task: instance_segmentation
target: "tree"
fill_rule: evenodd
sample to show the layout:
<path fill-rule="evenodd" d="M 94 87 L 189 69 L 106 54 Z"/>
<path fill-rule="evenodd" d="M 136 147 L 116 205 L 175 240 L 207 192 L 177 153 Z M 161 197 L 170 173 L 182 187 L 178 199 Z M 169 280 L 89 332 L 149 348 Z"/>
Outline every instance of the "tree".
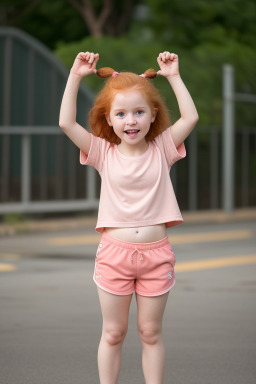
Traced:
<path fill-rule="evenodd" d="M 68 42 L 79 40 L 89 35 L 96 37 L 104 36 L 105 35 L 119 37 L 128 31 L 133 21 L 133 14 L 135 7 L 141 0 L 54 0 L 0 0 L 0 25 L 17 27 L 25 31 L 41 41 L 53 50 L 59 41 Z"/>
<path fill-rule="evenodd" d="M 256 25 L 255 21 L 256 13 L 256 4 L 255 0 L 191 0 L 145 0 L 151 12 L 149 24 L 154 31 L 158 38 L 167 40 L 176 44 L 181 45 L 190 49 L 197 45 L 211 42 L 220 45 L 225 41 L 238 41 L 246 45 L 255 47 L 256 43 Z"/>
<path fill-rule="evenodd" d="M 121 1 L 115 0 L 104 0 L 100 1 L 86 0 L 67 0 L 79 13 L 82 17 L 86 24 L 92 36 L 96 37 L 100 37 L 105 34 L 113 36 L 121 36 L 127 29 L 129 22 L 131 18 L 133 7 L 136 1 L 134 0 L 125 0 Z"/>
<path fill-rule="evenodd" d="M 83 20 L 77 11 L 71 6 L 67 0 L 11 0 L 0 0 L 0 25 L 5 26 L 10 26 L 18 28 L 33 36 L 51 49 L 55 49 L 57 44 L 61 41 L 66 43 L 79 40 L 90 34 Z"/>
<path fill-rule="evenodd" d="M 14 1 L 2 0 L 0 6 L 0 25 L 9 26 L 17 25 L 26 15 L 30 13 L 34 10 L 41 0 L 26 1 L 12 0 Z"/>

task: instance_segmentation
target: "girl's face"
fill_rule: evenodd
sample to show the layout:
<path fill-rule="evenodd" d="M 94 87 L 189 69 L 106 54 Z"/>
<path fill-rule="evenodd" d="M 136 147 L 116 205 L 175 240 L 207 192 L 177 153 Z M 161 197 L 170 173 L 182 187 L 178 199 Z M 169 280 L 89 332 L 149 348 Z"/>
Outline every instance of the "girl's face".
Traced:
<path fill-rule="evenodd" d="M 114 131 L 119 138 L 128 145 L 138 144 L 145 141 L 145 137 L 149 130 L 151 123 L 155 120 L 157 109 L 155 109 L 153 113 L 143 94 L 134 88 L 131 88 L 116 94 L 111 105 L 110 114 L 106 118 L 109 125 L 112 126 Z"/>

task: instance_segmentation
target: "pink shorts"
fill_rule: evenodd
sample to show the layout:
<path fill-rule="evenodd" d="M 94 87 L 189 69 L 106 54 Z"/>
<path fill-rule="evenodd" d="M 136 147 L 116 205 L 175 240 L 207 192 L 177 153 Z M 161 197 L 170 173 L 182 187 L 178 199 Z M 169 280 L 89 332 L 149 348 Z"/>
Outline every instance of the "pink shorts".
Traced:
<path fill-rule="evenodd" d="M 113 294 L 120 295 L 128 295 L 134 292 L 144 296 L 157 296 L 166 293 L 174 286 L 175 282 L 174 266 L 176 259 L 171 245 L 167 236 L 159 241 L 148 243 L 133 243 L 117 239 L 110 236 L 104 231 L 97 249 L 93 279 L 98 286 L 104 290 Z"/>

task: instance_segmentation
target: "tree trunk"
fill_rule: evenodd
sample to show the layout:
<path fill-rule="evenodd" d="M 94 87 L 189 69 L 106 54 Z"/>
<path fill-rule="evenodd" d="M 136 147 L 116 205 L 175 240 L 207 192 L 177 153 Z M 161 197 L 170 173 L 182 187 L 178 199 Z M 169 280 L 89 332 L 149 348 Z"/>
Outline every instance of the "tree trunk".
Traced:
<path fill-rule="evenodd" d="M 113 36 L 119 36 L 123 34 L 126 29 L 131 16 L 132 11 L 135 0 L 123 0 L 122 3 L 116 2 L 119 0 L 102 0 L 103 2 L 102 8 L 99 14 L 97 15 L 94 8 L 92 0 L 68 0 L 71 5 L 79 12 L 86 24 L 92 36 L 99 37 L 103 36 L 105 34 Z M 121 9 L 117 6 L 121 4 Z"/>
<path fill-rule="evenodd" d="M 112 0 L 103 0 L 103 7 L 99 15 L 97 16 L 94 10 L 91 0 L 82 0 L 82 4 L 79 0 L 68 0 L 73 7 L 80 13 L 88 28 L 92 36 L 99 37 L 103 36 L 104 28 L 107 20 L 110 15 L 114 5 Z"/>
<path fill-rule="evenodd" d="M 118 12 L 119 11 L 113 10 L 113 11 L 107 21 L 106 26 L 106 30 L 107 34 L 114 36 L 120 36 L 124 34 L 127 28 L 129 22 L 131 18 L 134 2 L 134 0 L 123 0 L 122 5 L 123 5 L 122 10 Z"/>

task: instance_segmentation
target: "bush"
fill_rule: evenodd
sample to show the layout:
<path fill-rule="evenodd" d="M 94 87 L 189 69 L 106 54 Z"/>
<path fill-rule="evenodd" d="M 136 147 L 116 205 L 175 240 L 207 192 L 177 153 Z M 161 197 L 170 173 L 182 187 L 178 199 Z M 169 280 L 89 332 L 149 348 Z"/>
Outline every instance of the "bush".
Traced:
<path fill-rule="evenodd" d="M 100 38 L 88 37 L 78 42 L 70 44 L 59 44 L 55 52 L 56 56 L 70 69 L 77 54 L 81 51 L 91 51 L 100 53 L 99 67 L 109 66 L 118 71 L 130 71 L 140 74 L 150 67 L 158 70 L 157 57 L 160 52 L 167 50 L 175 52 L 179 55 L 180 69 L 181 76 L 190 92 L 197 107 L 200 119 L 200 125 L 222 125 L 222 65 L 226 63 L 232 64 L 236 71 L 236 90 L 256 93 L 256 71 L 255 67 L 256 53 L 252 48 L 243 46 L 233 41 L 226 41 L 196 46 L 190 50 L 177 46 L 170 46 L 166 43 L 157 41 L 153 38 L 139 39 L 129 36 L 120 38 L 106 37 Z M 171 120 L 175 121 L 179 116 L 177 101 L 166 79 L 157 76 L 154 83 L 165 99 L 171 114 Z M 236 121 L 238 125 L 254 124 L 256 116 L 252 105 L 239 104 Z M 83 81 L 95 93 L 103 86 L 102 80 L 95 76 L 90 76 Z"/>

